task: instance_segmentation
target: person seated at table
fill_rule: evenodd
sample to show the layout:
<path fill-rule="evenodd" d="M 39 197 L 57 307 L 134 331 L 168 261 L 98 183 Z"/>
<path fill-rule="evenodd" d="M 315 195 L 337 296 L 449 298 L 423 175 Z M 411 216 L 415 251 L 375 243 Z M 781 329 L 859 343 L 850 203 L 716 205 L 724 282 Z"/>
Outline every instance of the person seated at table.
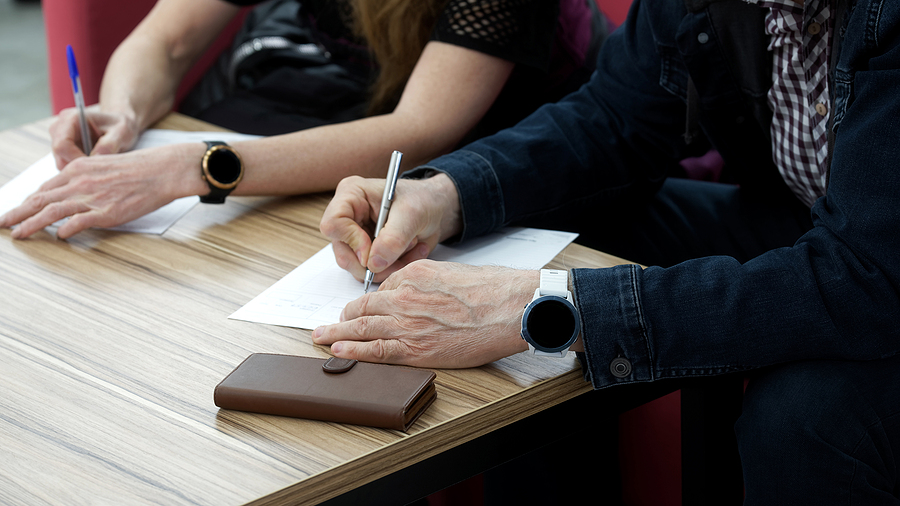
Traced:
<path fill-rule="evenodd" d="M 294 6 L 296 28 L 311 40 L 303 45 L 304 64 L 293 69 L 288 57 L 250 67 L 227 93 L 208 92 L 188 100 L 198 116 L 235 129 L 258 133 L 290 133 L 233 144 L 243 161 L 244 174 L 232 193 L 242 195 L 287 195 L 332 190 L 345 175 L 384 175 L 392 150 L 403 150 L 406 160 L 422 162 L 456 148 L 465 139 L 482 136 L 514 124 L 543 103 L 561 98 L 588 79 L 608 25 L 592 0 L 503 0 L 495 3 L 478 0 L 407 0 L 388 4 L 377 0 L 309 1 Z M 64 217 L 70 218 L 56 233 L 63 239 L 91 226 L 109 227 L 130 221 L 183 196 L 200 195 L 219 202 L 230 191 L 204 179 L 200 159 L 217 147 L 195 142 L 126 153 L 142 132 L 170 110 L 178 83 L 212 40 L 249 0 L 161 0 L 112 55 L 101 86 L 99 107 L 88 109 L 95 156 L 83 156 L 76 110 L 65 110 L 51 128 L 54 155 L 61 172 L 21 205 L 0 218 L 0 227 L 15 226 L 11 237 L 24 238 Z M 235 156 L 220 152 L 210 161 L 211 177 L 226 186 L 232 183 L 227 165 Z M 266 37 L 251 39 L 235 51 L 231 64 L 246 67 L 247 51 L 265 45 Z M 205 79 L 201 88 L 214 90 L 215 79 Z M 253 11 L 247 22 L 264 26 Z M 277 8 L 290 8 L 292 2 L 278 2 Z M 319 92 L 308 94 L 303 89 L 314 86 Z M 226 172 L 222 181 L 216 171 Z"/>
<path fill-rule="evenodd" d="M 567 349 L 580 350 L 585 374 L 595 389 L 734 373 L 751 376 L 736 429 L 748 505 L 795 504 L 900 505 L 900 234 L 900 131 L 900 7 L 888 0 L 844 2 L 781 0 L 637 1 L 626 22 L 606 41 L 591 82 L 558 103 L 543 107 L 519 124 L 409 172 L 399 183 L 388 220 L 373 243 L 368 234 L 378 212 L 384 181 L 351 176 L 340 184 L 321 221 L 321 229 L 333 242 L 337 263 L 361 280 L 368 267 L 382 285 L 345 306 L 339 323 L 315 329 L 312 340 L 341 358 L 429 367 L 473 367 L 531 349 L 558 355 Z M 439 241 L 469 239 L 512 223 L 577 230 L 588 245 L 646 265 L 541 272 L 423 260 Z M 666 177 L 679 160 L 714 146 L 723 157 L 725 184 Z"/>

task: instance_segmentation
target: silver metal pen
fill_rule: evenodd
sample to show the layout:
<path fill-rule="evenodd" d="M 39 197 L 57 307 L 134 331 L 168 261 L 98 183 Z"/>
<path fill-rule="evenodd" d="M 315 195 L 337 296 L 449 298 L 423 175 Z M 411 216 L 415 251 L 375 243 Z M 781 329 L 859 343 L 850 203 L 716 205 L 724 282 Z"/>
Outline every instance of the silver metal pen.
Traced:
<path fill-rule="evenodd" d="M 398 177 L 400 164 L 403 154 L 398 151 L 393 151 L 391 158 L 387 175 L 378 218 L 374 234 L 373 243 L 375 238 L 377 238 L 387 219 L 394 196 Z M 367 292 L 375 274 L 367 268 L 366 270 L 364 284 L 364 292 Z"/>

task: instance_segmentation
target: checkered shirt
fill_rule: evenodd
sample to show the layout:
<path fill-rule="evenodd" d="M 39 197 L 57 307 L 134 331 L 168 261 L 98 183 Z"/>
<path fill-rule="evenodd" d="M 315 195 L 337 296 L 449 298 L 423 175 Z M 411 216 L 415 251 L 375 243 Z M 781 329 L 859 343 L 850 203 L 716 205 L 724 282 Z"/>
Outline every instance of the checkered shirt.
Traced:
<path fill-rule="evenodd" d="M 806 0 L 805 5 L 789 0 L 745 0 L 769 9 L 765 29 L 770 38 L 769 50 L 773 53 L 773 84 L 768 94 L 768 103 L 773 113 L 771 128 L 774 161 L 785 181 L 799 199 L 810 206 L 825 193 L 827 165 L 827 128 L 830 110 L 827 76 L 830 47 L 828 35 L 831 31 L 831 16 L 828 0 Z"/>

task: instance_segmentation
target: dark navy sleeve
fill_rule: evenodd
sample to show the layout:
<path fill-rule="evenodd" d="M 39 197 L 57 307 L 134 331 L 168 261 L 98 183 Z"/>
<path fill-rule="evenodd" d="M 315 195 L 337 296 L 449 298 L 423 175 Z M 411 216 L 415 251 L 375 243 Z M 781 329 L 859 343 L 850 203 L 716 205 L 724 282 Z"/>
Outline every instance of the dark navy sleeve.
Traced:
<path fill-rule="evenodd" d="M 790 247 L 772 250 L 744 263 L 727 256 L 697 258 L 666 268 L 629 265 L 605 269 L 575 269 L 572 276 L 582 321 L 587 363 L 593 387 L 727 373 L 801 360 L 872 360 L 900 354 L 900 227 L 900 143 L 896 142 L 900 113 L 900 11 L 890 0 L 860 0 L 849 16 L 835 74 L 835 139 L 827 193 L 812 209 L 813 228 Z M 683 129 L 684 103 L 659 85 L 663 34 L 650 24 L 648 12 L 683 3 L 636 0 L 625 26 L 612 35 L 604 47 L 593 78 L 584 88 L 557 104 L 545 106 L 517 126 L 431 162 L 429 168 L 447 173 L 458 186 L 463 211 L 464 239 L 539 214 L 554 215 L 561 226 L 580 216 L 614 217 L 622 198 L 636 198 L 653 191 L 666 176 L 668 164 L 680 159 L 679 129 Z M 610 362 L 621 355 L 633 364 L 632 373 L 621 379 L 610 373 Z"/>

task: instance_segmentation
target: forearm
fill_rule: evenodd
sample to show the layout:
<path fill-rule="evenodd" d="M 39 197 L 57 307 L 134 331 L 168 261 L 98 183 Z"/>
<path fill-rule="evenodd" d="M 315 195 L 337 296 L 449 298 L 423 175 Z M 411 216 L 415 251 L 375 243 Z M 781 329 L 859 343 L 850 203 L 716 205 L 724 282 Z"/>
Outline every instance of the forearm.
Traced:
<path fill-rule="evenodd" d="M 132 120 L 140 132 L 167 113 L 173 106 L 177 87 L 191 66 L 238 11 L 237 7 L 218 0 L 161 0 L 127 38 L 119 45 L 108 63 L 100 89 L 100 108 L 104 112 L 124 115 Z"/>
<path fill-rule="evenodd" d="M 184 72 L 176 72 L 164 51 L 154 42 L 143 37 L 130 37 L 113 53 L 104 75 L 100 92 L 100 107 L 103 112 L 123 115 L 131 121 L 137 131 L 142 131 L 169 111 L 174 103 L 175 90 Z M 134 61 L 141 61 L 141 65 L 135 65 Z"/>
<path fill-rule="evenodd" d="M 454 149 L 484 115 L 499 94 L 513 68 L 513 63 L 471 50 L 437 42 L 430 42 L 426 47 L 405 88 L 399 104 L 392 113 L 235 145 L 245 159 L 246 171 L 245 177 L 236 194 L 300 194 L 334 189 L 343 178 L 351 175 L 384 178 L 392 150 L 404 152 L 401 170 L 408 170 L 421 163 Z"/>
<path fill-rule="evenodd" d="M 284 195 L 308 193 L 331 190 L 344 178 L 350 175 L 379 178 L 385 177 L 392 151 L 397 150 L 404 153 L 401 170 L 408 170 L 422 162 L 452 149 L 454 140 L 440 134 L 428 132 L 428 125 L 416 125 L 393 113 L 346 123 L 315 128 L 304 131 L 234 144 L 245 162 L 245 177 L 234 194 L 253 195 Z"/>

